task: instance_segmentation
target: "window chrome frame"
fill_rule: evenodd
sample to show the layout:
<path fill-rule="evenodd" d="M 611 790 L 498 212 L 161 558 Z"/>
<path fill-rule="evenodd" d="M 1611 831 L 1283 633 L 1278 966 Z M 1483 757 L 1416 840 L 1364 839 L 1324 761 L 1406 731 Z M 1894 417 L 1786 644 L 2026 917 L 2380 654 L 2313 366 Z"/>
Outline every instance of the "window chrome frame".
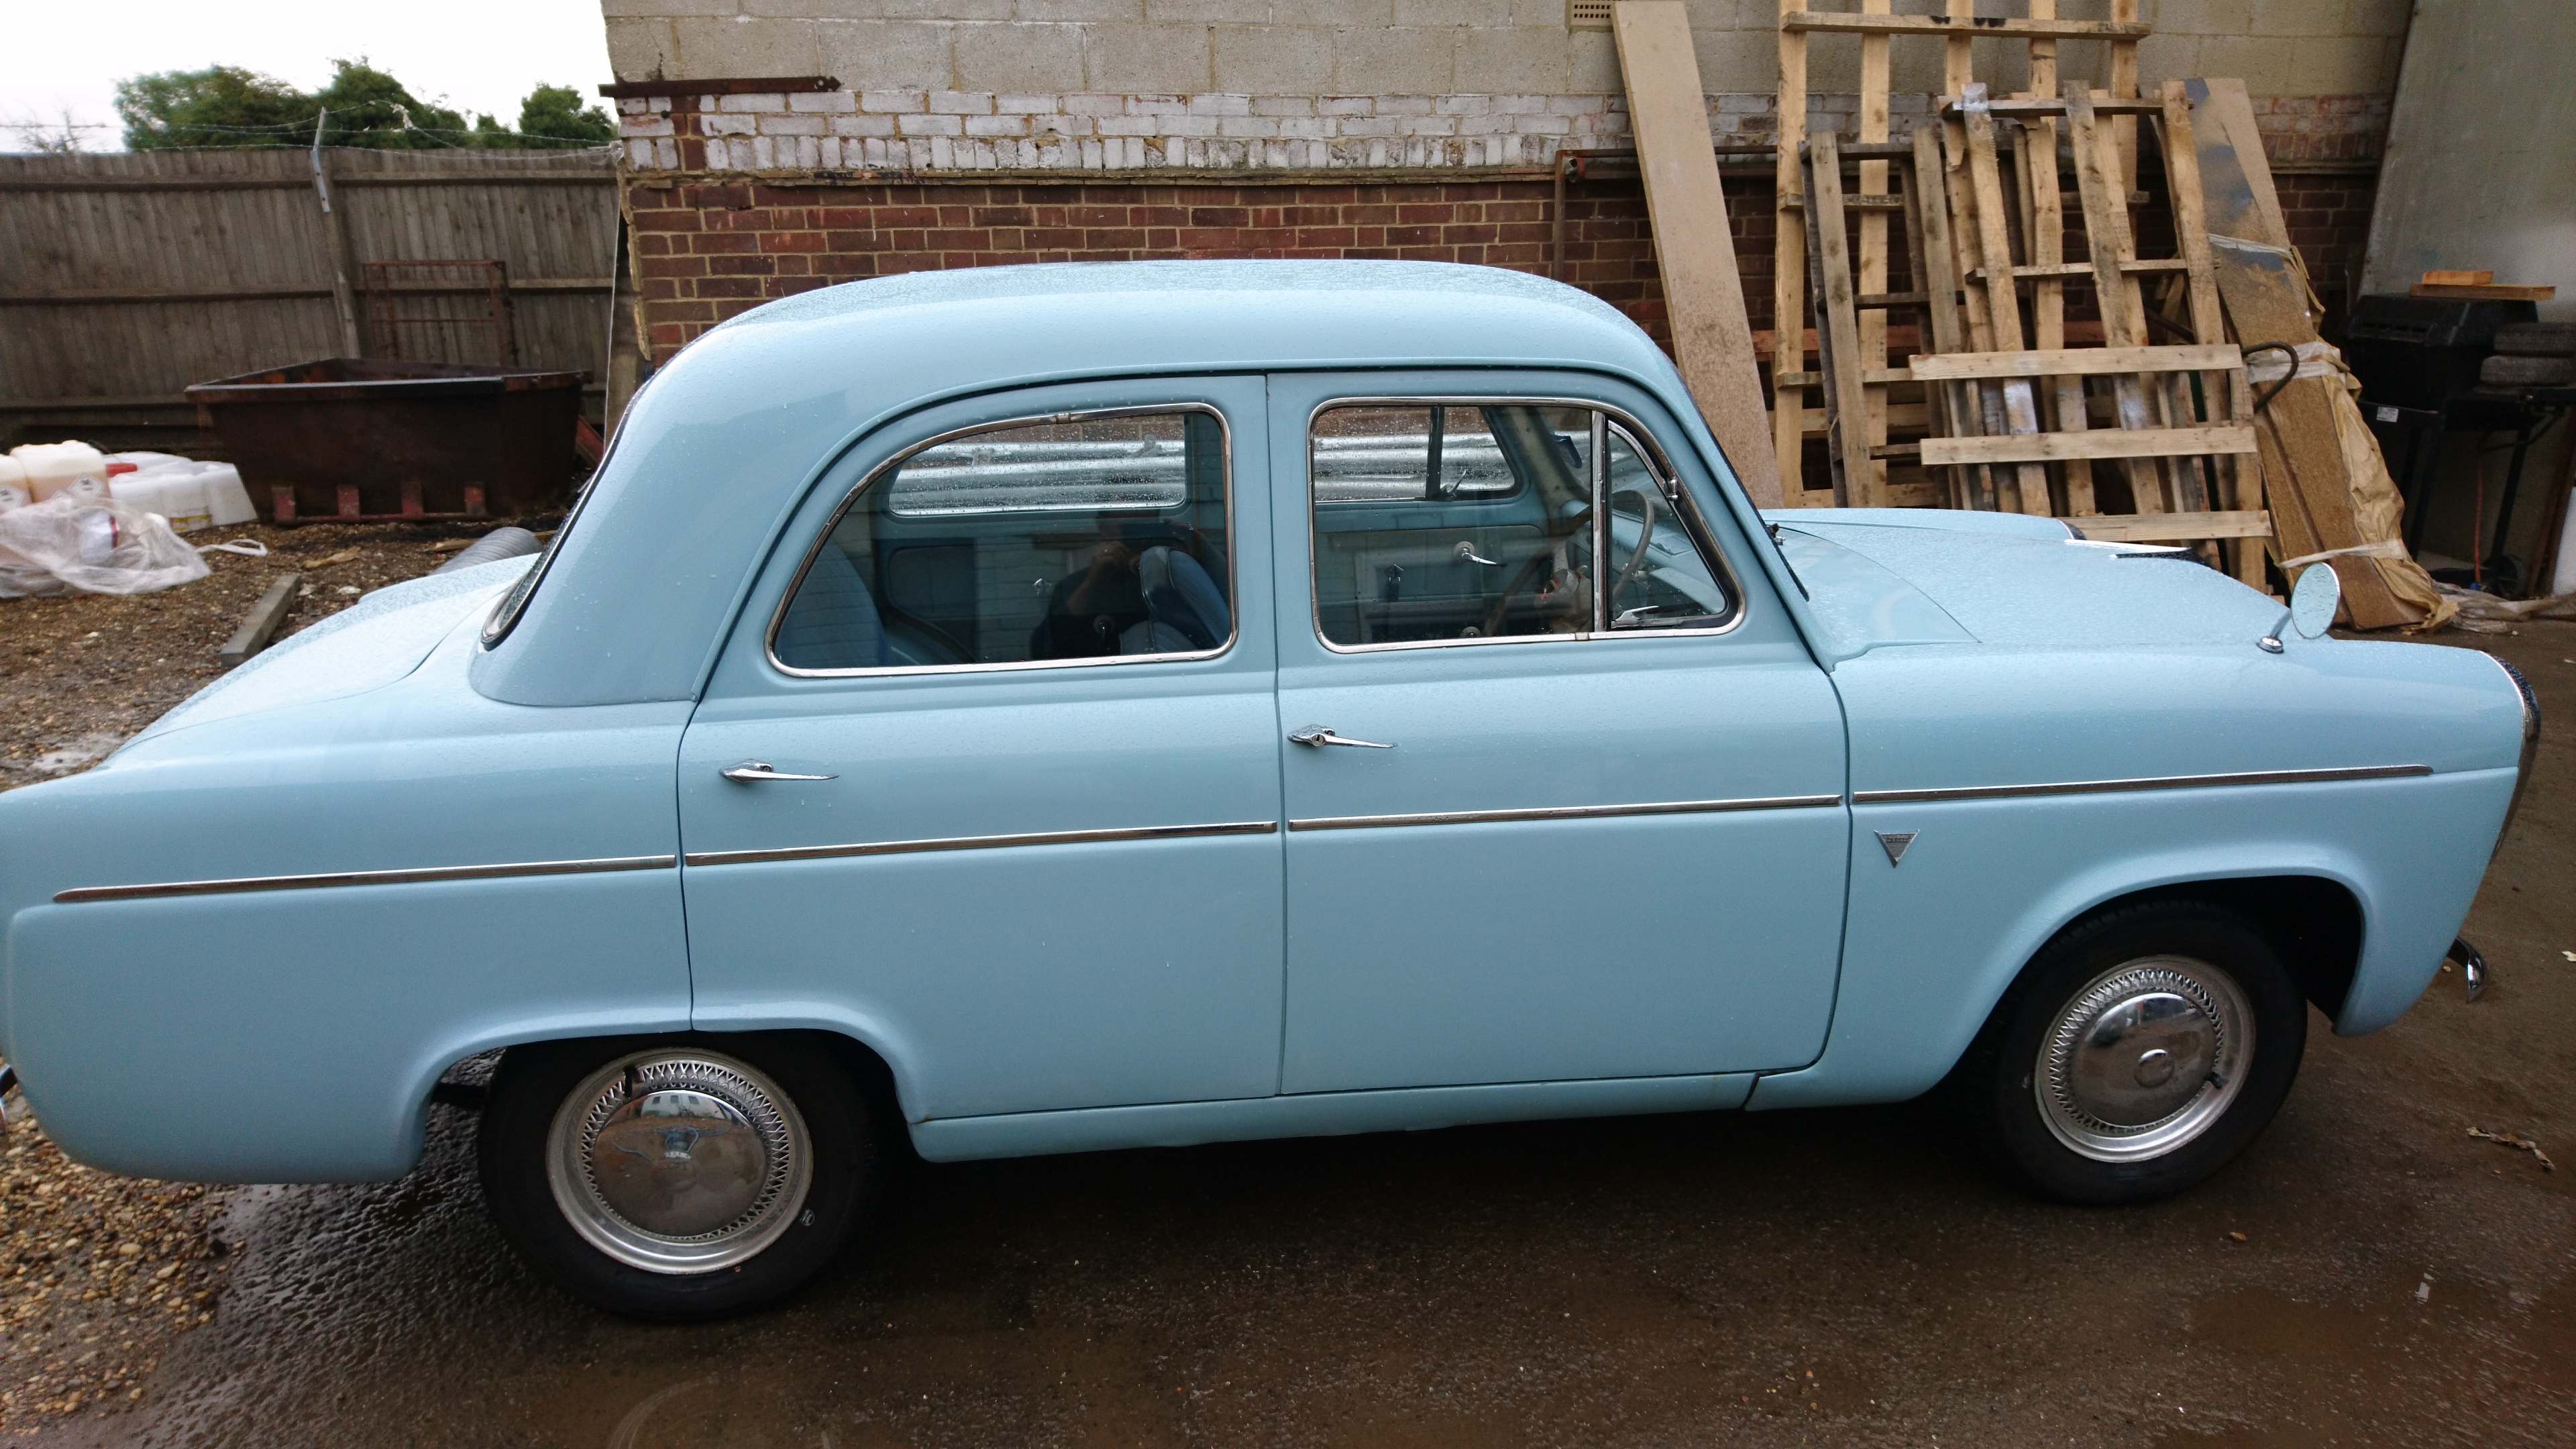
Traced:
<path fill-rule="evenodd" d="M 1209 402 L 1194 400 L 1041 413 L 979 423 L 941 432 L 908 447 L 868 471 L 835 508 L 805 552 L 770 617 L 762 637 L 762 653 L 770 668 L 789 677 L 808 679 L 993 673 L 1218 659 L 1230 653 L 1241 639 L 1241 600 L 1236 532 L 1234 440 L 1229 419 L 1221 408 Z M 931 449 L 973 435 L 1036 425 L 1066 425 L 1102 419 L 1197 412 L 1214 418 L 1218 426 L 1229 633 L 1215 648 L 1182 652 L 1007 661 L 814 669 L 788 665 L 776 653 L 776 637 L 816 558 L 863 495 L 914 458 Z"/>
<path fill-rule="evenodd" d="M 1315 404 L 1304 423 L 1309 612 L 1317 641 L 1334 654 L 1366 654 L 1454 647 L 1522 645 L 1596 640 L 1727 635 L 1741 627 L 1751 612 L 1751 598 L 1666 453 L 1642 424 L 1624 409 L 1599 400 L 1551 396 L 1445 395 L 1340 395 Z M 1589 468 L 1593 515 L 1595 628 L 1578 632 L 1348 644 L 1334 642 L 1322 628 L 1319 576 L 1318 520 L 1313 441 L 1316 421 L 1327 410 L 1352 407 L 1434 407 L 1514 406 L 1581 409 L 1590 413 L 1594 448 Z M 1723 621 L 1713 625 L 1655 629 L 1609 629 L 1605 610 L 1608 519 L 1606 437 L 1613 428 L 1627 438 L 1689 535 L 1735 604 Z"/>

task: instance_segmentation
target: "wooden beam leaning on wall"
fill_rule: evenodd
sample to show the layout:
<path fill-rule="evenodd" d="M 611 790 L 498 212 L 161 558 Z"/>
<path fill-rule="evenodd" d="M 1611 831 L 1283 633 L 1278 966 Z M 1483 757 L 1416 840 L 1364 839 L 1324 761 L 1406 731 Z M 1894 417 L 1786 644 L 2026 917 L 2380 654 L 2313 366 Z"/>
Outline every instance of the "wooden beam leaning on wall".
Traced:
<path fill-rule="evenodd" d="M 2347 553 L 2330 560 L 2343 585 L 2346 611 L 2355 626 L 2368 629 L 2437 621 L 2455 611 L 2399 544 L 2402 507 L 2343 376 L 2292 377 L 2276 390 L 2268 388 L 2262 409 L 2250 415 L 2259 445 L 2261 487 L 2275 526 L 2271 544 L 2280 558 L 2300 558 L 2350 549 L 2400 547 L 2397 558 Z M 2294 346 L 2318 341 L 2311 293 L 2288 233 L 2246 91 L 2240 80 L 2196 79 L 2174 83 L 2186 108 L 2215 283 L 2229 325 L 2243 346 L 2276 343 Z"/>
<path fill-rule="evenodd" d="M 1754 346 L 1718 173 L 1705 96 L 1682 0 L 1616 0 L 1613 23 L 1679 369 L 1725 457 L 1757 507 L 1781 507 L 1781 482 L 1770 440 L 1764 436 L 1765 413 Z"/>

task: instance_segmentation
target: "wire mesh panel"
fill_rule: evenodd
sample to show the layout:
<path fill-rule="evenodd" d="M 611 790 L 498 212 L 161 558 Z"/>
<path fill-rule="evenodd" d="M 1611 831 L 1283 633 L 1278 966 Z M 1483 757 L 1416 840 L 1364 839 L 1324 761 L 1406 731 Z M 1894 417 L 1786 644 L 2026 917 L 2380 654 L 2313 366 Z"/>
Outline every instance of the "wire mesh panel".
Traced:
<path fill-rule="evenodd" d="M 370 352 L 382 358 L 508 367 L 518 362 L 507 263 L 500 260 L 416 260 L 363 263 Z"/>

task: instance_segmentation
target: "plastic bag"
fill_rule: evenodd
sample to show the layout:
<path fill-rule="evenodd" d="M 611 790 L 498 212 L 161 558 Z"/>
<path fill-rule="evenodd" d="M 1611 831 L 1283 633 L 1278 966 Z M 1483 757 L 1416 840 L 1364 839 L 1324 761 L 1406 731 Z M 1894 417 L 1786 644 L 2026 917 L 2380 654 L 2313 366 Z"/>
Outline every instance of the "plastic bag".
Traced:
<path fill-rule="evenodd" d="M 197 551 L 185 545 L 162 517 L 109 498 L 83 498 L 67 494 L 0 514 L 0 599 L 82 592 L 126 595 L 154 591 L 207 576 L 211 569 Z"/>

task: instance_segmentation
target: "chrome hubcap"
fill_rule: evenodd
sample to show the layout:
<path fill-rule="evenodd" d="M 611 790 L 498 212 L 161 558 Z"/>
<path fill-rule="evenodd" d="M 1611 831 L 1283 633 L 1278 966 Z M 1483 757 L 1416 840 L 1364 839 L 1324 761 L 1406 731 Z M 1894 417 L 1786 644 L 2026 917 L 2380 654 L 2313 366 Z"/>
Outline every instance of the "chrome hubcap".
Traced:
<path fill-rule="evenodd" d="M 754 1067 L 718 1053 L 659 1051 L 637 1054 L 606 1065 L 567 1096 L 551 1125 L 548 1152 L 549 1181 L 558 1207 L 582 1238 L 617 1260 L 647 1271 L 676 1274 L 719 1270 L 745 1262 L 775 1242 L 803 1211 L 811 1177 L 811 1151 L 804 1123 L 786 1094 Z"/>
<path fill-rule="evenodd" d="M 2041 1044 L 2033 1084 L 2042 1118 L 2059 1141 L 2083 1156 L 2102 1161 L 2133 1161 L 2165 1154 L 2196 1138 L 2223 1115 L 2239 1091 L 2253 1047 L 2252 1012 L 2241 990 L 2227 973 L 2188 957 L 2157 956 L 2127 962 L 2101 974 L 2076 993 Z"/>

